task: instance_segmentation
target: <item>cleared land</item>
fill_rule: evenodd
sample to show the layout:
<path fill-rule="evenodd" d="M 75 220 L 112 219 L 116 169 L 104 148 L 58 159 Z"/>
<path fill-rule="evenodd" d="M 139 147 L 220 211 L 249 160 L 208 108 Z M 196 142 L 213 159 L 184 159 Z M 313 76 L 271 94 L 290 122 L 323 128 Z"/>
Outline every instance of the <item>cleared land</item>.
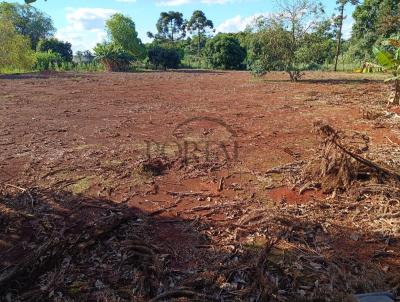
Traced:
<path fill-rule="evenodd" d="M 288 83 L 284 74 L 273 74 L 261 80 L 254 79 L 247 72 L 182 72 L 123 74 L 41 74 L 0 77 L 0 214 L 0 286 L 2 295 L 20 296 L 22 300 L 58 299 L 62 301 L 148 301 L 151 297 L 158 301 L 182 297 L 191 300 L 257 301 L 288 299 L 292 301 L 340 301 L 349 293 L 392 289 L 400 284 L 399 191 L 394 183 L 385 180 L 358 179 L 344 192 L 328 192 L 318 187 L 302 192 L 302 176 L 308 162 L 320 153 L 321 136 L 313 132 L 314 123 L 322 119 L 338 130 L 358 131 L 367 134 L 372 154 L 398 154 L 400 139 L 396 108 L 387 113 L 384 106 L 388 90 L 378 76 L 348 74 L 310 73 L 300 83 Z M 385 164 L 396 170 L 398 157 L 390 155 Z M 361 191 L 366 185 L 381 185 L 376 191 Z"/>

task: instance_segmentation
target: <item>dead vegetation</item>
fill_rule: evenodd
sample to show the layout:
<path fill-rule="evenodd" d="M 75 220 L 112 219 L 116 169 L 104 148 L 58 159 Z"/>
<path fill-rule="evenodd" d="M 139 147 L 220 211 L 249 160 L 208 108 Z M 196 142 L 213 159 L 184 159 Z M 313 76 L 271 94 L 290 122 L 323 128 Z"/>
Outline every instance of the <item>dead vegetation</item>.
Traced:
<path fill-rule="evenodd" d="M 151 73 L 132 75 L 95 76 L 69 79 L 33 79 L 31 83 L 4 83 L 4 90 L 11 94 L 17 86 L 31 98 L 19 104 L 8 98 L 1 122 L 6 131 L 0 133 L 5 143 L 0 164 L 4 181 L 1 186 L 0 205 L 0 282 L 1 301 L 174 301 L 345 301 L 351 294 L 386 290 L 398 295 L 399 287 L 400 188 L 396 171 L 400 169 L 400 149 L 392 135 L 376 143 L 376 129 L 389 136 L 388 130 L 397 130 L 396 115 L 376 105 L 377 113 L 359 113 L 360 101 L 371 107 L 382 94 L 381 84 L 358 79 L 308 82 L 288 86 L 279 82 L 242 84 L 249 80 L 243 73 L 192 75 L 201 85 L 197 88 L 186 79 L 188 75 Z M 233 162 L 216 147 L 205 161 L 204 150 L 190 150 L 190 158 L 177 158 L 172 152 L 147 158 L 143 150 L 146 139 L 161 143 L 172 131 L 177 121 L 199 112 L 207 112 L 217 106 L 217 115 L 237 130 L 240 162 Z M 61 91 L 77 83 L 94 94 L 76 104 L 80 111 L 71 109 L 71 100 L 65 103 Z M 197 139 L 203 139 L 214 132 L 211 124 L 192 126 Z M 332 122 L 315 124 L 315 135 L 311 135 L 309 121 L 316 116 L 327 119 Z M 24 109 L 25 115 L 9 118 L 18 106 Z M 276 189 L 284 194 L 275 199 L 268 194 Z M 178 87 L 165 96 L 165 87 Z M 341 129 L 364 129 L 358 132 Z M 286 197 L 288 191 L 294 199 Z"/>
<path fill-rule="evenodd" d="M 346 133 L 338 131 L 327 124 L 322 122 L 315 123 L 315 129 L 318 134 L 322 136 L 322 140 L 320 150 L 320 155 L 310 161 L 304 171 L 304 181 L 310 180 L 301 189 L 302 192 L 307 189 L 310 185 L 321 187 L 324 193 L 335 193 L 339 190 L 343 191 L 349 189 L 356 180 L 369 180 L 381 183 L 387 180 L 400 182 L 400 174 L 389 168 L 378 164 L 368 159 L 366 154 L 369 150 L 369 139 L 367 135 L 356 132 Z"/>

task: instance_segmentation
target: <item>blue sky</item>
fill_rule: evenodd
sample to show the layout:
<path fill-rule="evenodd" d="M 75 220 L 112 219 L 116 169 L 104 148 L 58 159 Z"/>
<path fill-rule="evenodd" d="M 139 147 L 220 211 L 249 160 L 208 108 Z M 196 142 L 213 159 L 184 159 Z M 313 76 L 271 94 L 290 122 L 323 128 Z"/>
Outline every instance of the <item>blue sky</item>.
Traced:
<path fill-rule="evenodd" d="M 258 15 L 274 12 L 274 0 L 97 0 L 47 0 L 38 0 L 34 5 L 52 17 L 57 31 L 56 37 L 72 43 L 74 51 L 92 49 L 95 44 L 105 39 L 104 22 L 111 15 L 116 12 L 120 12 L 133 18 L 140 38 L 145 42 L 149 41 L 146 35 L 148 31 L 155 32 L 155 24 L 159 16 L 160 12 L 172 10 L 183 12 L 185 18 L 190 18 L 193 11 L 199 9 L 204 11 L 207 17 L 213 21 L 218 32 L 236 32 L 244 29 L 246 25 Z M 346 36 L 350 35 L 352 21 L 351 14 L 352 7 L 348 7 L 347 16 L 344 27 Z M 322 0 L 329 17 L 333 14 L 336 0 Z M 21 4 L 22 0 L 18 0 Z"/>

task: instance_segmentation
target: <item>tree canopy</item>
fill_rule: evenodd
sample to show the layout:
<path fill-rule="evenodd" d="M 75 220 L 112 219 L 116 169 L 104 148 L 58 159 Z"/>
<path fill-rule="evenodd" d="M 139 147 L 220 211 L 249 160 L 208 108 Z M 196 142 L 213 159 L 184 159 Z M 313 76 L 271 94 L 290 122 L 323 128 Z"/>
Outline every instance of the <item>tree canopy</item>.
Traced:
<path fill-rule="evenodd" d="M 314 54 L 318 52 L 311 48 L 316 41 L 321 42 L 317 33 L 320 28 L 325 33 L 327 27 L 320 27 L 323 22 L 320 17 L 323 12 L 321 5 L 310 0 L 282 0 L 277 3 L 280 10 L 276 15 L 258 21 L 250 52 L 252 68 L 255 74 L 263 74 L 269 71 L 276 70 L 283 70 L 288 73 L 292 81 L 297 81 L 302 75 L 301 69 L 304 68 L 304 62 L 311 63 L 309 53 L 311 49 Z"/>
<path fill-rule="evenodd" d="M 275 13 L 265 17 L 261 16 L 243 31 L 233 34 L 219 35 L 213 38 L 214 23 L 208 19 L 203 10 L 195 10 L 186 20 L 181 12 L 175 11 L 162 12 L 156 22 L 156 34 L 148 33 L 155 40 L 145 46 L 138 37 L 134 20 L 120 13 L 112 16 L 106 23 L 108 38 L 105 44 L 101 44 L 103 50 L 111 56 L 124 58 L 126 54 L 140 62 L 147 56 L 148 60 L 153 62 L 170 59 L 176 61 L 174 50 L 178 54 L 183 66 L 193 67 L 192 62 L 198 62 L 198 67 L 205 67 L 206 61 L 214 68 L 222 68 L 233 69 L 247 67 L 259 75 L 272 70 L 285 70 L 293 81 L 299 79 L 303 71 L 308 69 L 327 68 L 337 70 L 340 59 L 345 69 L 345 62 L 353 70 L 367 62 L 376 60 L 372 49 L 380 45 L 382 41 L 395 36 L 400 32 L 400 0 L 335 0 L 336 8 L 332 17 L 326 17 L 322 5 L 316 0 L 275 0 Z M 70 60 L 71 55 L 66 41 L 64 46 L 52 39 L 55 30 L 49 17 L 32 6 L 13 3 L 0 2 L 0 14 L 10 18 L 17 34 L 27 37 L 33 49 L 43 51 L 51 50 L 62 55 L 65 60 Z M 355 5 L 353 30 L 351 38 L 344 37 L 343 32 L 346 8 L 351 5 Z M 52 46 L 36 46 L 41 39 Z M 33 3 L 37 0 L 25 0 L 25 3 Z M 65 45 L 65 53 L 61 50 Z M 143 61 L 144 66 L 149 62 Z M 228 58 L 232 63 L 227 62 Z"/>
<path fill-rule="evenodd" d="M 55 29 L 51 18 L 45 14 L 34 7 L 29 5 L 23 5 L 16 3 L 0 2 L 0 16 L 3 15 L 3 16 L 7 15 L 11 20 L 14 25 L 17 32 L 24 36 L 29 37 L 31 44 L 32 48 L 36 49 L 39 40 L 51 37 L 54 33 Z"/>
<path fill-rule="evenodd" d="M 161 66 L 165 71 L 167 68 L 171 68 L 175 69 L 179 67 L 181 60 L 179 52 L 175 49 L 164 46 L 157 45 L 152 47 L 148 50 L 148 52 L 149 62 L 154 65 L 157 69 Z"/>
<path fill-rule="evenodd" d="M 357 6 L 353 14 L 355 22 L 353 26 L 352 39 L 353 44 L 352 53 L 356 58 L 364 58 L 368 59 L 374 57 L 372 51 L 373 47 L 379 45 L 382 41 L 399 32 L 400 30 L 400 2 L 391 0 L 365 0 Z"/>
<path fill-rule="evenodd" d="M 207 60 L 213 68 L 224 69 L 241 69 L 244 60 L 246 56 L 246 51 L 240 44 L 238 40 L 234 35 L 226 34 L 218 34 L 218 35 L 208 41 L 207 41 L 204 54 Z"/>
<path fill-rule="evenodd" d="M 124 14 L 117 13 L 110 17 L 106 22 L 106 28 L 110 41 L 121 48 L 125 51 L 131 54 L 136 57 L 142 57 L 144 53 L 144 48 L 142 43 L 138 36 L 135 25 L 134 21 L 129 17 L 122 15 Z"/>
<path fill-rule="evenodd" d="M 210 29 L 214 28 L 214 26 L 213 22 L 206 17 L 203 11 L 197 10 L 195 11 L 194 11 L 190 19 L 187 24 L 187 29 L 192 32 L 193 31 L 197 32 L 199 34 L 203 34 L 207 28 L 211 28 Z"/>
<path fill-rule="evenodd" d="M 71 43 L 67 42 L 61 41 L 55 38 L 52 38 L 48 39 L 44 39 L 40 40 L 37 46 L 37 51 L 46 52 L 51 51 L 60 55 L 63 60 L 67 62 L 71 62 L 73 58 L 73 53 L 71 47 Z"/>
<path fill-rule="evenodd" d="M 154 37 L 160 40 L 167 40 L 172 42 L 183 39 L 186 35 L 186 22 L 183 17 L 182 13 L 174 11 L 170 11 L 168 12 L 163 12 L 161 13 L 156 25 L 158 33 Z M 152 36 L 152 34 L 149 35 Z"/>
<path fill-rule="evenodd" d="M 17 32 L 11 20 L 3 16 L 0 16 L 0 70 L 5 69 L 17 68 L 18 69 L 29 69 L 33 65 L 34 61 L 34 54 L 32 50 L 31 50 L 29 38 L 24 36 Z"/>
<path fill-rule="evenodd" d="M 208 28 L 213 30 L 214 26 L 213 22 L 206 17 L 203 11 L 197 10 L 193 12 L 192 16 L 188 22 L 187 25 L 187 29 L 191 32 L 196 32 L 197 34 L 197 55 L 199 59 L 200 57 L 201 45 L 202 35 L 204 35 L 207 29 Z"/>

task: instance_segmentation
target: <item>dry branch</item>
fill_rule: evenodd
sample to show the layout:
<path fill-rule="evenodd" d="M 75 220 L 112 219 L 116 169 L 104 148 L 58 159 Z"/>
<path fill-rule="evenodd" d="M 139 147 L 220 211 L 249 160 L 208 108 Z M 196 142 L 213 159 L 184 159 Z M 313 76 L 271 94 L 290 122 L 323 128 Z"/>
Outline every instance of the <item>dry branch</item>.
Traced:
<path fill-rule="evenodd" d="M 328 124 L 322 122 L 318 122 L 314 125 L 316 130 L 323 138 L 320 155 L 316 158 L 310 161 L 303 173 L 302 186 L 301 190 L 302 192 L 320 184 L 325 193 L 337 193 L 337 190 L 348 190 L 356 179 L 375 176 L 380 180 L 383 178 L 389 178 L 400 182 L 400 174 L 388 168 L 382 166 L 368 159 L 361 155 L 369 149 L 369 137 L 364 134 L 356 132 L 346 133 L 336 130 Z"/>
<path fill-rule="evenodd" d="M 186 197 L 217 197 L 221 196 L 219 194 L 215 194 L 203 192 L 174 192 L 170 191 L 166 193 L 173 196 Z"/>
<path fill-rule="evenodd" d="M 400 181 L 400 174 L 394 171 L 377 164 L 367 159 L 360 156 L 349 150 L 339 142 L 338 132 L 333 128 L 329 125 L 325 124 L 319 127 L 320 131 L 327 136 L 327 139 L 331 140 L 334 144 L 346 154 L 364 165 L 373 169 L 377 172 L 384 174 L 399 181 Z"/>

